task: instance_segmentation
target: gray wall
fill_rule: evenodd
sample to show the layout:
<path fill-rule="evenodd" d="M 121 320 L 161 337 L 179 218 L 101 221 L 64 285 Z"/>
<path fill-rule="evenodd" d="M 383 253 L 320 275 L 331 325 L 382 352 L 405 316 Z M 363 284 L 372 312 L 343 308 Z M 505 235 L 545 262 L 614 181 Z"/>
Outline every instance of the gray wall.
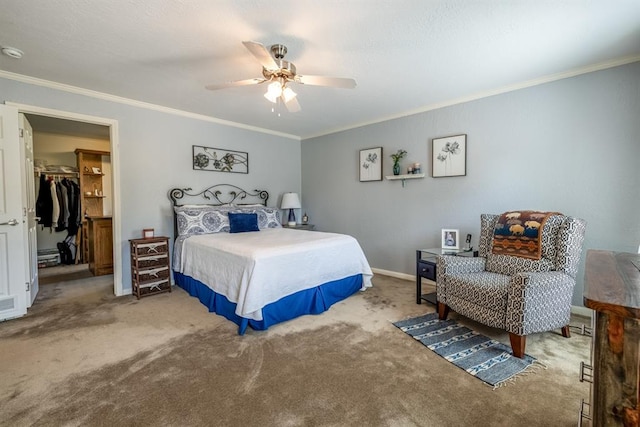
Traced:
<path fill-rule="evenodd" d="M 522 209 L 558 211 L 585 219 L 588 223 L 585 247 L 636 253 L 640 242 L 640 63 L 634 63 L 394 120 L 302 141 L 302 182 L 303 206 L 317 229 L 351 234 L 359 240 L 373 268 L 415 275 L 415 248 L 440 247 L 441 228 L 458 228 L 462 234 L 473 233 L 473 245 L 477 247 L 480 214 Z M 383 175 L 392 175 L 392 162 L 389 155 L 402 148 L 409 152 L 403 167 L 415 162 L 421 162 L 427 178 L 407 181 L 404 189 L 399 181 L 358 182 L 358 150 L 383 146 Z M 467 133 L 467 176 L 431 179 L 431 138 Z M 573 300 L 573 305 L 582 305 L 584 255 Z"/>
<path fill-rule="evenodd" d="M 200 189 L 219 183 L 233 184 L 249 190 L 256 188 L 265 189 L 270 192 L 269 206 L 277 206 L 283 193 L 289 191 L 300 192 L 300 141 L 179 116 L 0 78 L 0 102 L 8 101 L 117 120 L 119 127 L 119 159 L 112 159 L 112 163 L 119 162 L 121 192 L 120 197 L 121 204 L 122 246 L 114 250 L 122 250 L 122 279 L 125 294 L 131 291 L 131 281 L 128 239 L 141 237 L 142 228 L 154 228 L 156 235 L 173 236 L 172 209 L 167 194 L 169 189 L 176 187 L 190 187 Z M 249 174 L 225 173 L 192 170 L 192 145 L 225 148 L 249 153 Z"/>

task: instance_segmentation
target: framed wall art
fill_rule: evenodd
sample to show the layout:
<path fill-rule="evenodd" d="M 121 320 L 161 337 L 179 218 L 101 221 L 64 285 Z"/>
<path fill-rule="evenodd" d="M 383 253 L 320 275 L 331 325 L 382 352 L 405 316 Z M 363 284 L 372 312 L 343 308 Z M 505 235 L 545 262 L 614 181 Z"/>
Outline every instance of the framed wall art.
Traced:
<path fill-rule="evenodd" d="M 459 230 L 455 229 L 442 229 L 442 249 L 450 249 L 455 250 L 459 249 Z"/>
<path fill-rule="evenodd" d="M 434 138 L 432 141 L 432 177 L 441 177 L 466 176 L 466 153 L 467 149 L 466 138 L 466 134 L 458 135 L 440 138 Z"/>
<path fill-rule="evenodd" d="M 382 147 L 376 147 L 374 148 L 364 149 L 359 151 L 359 178 L 360 182 L 373 181 L 382 181 Z"/>
<path fill-rule="evenodd" d="M 248 174 L 248 153 L 224 149 L 192 145 L 193 167 L 194 170 L 200 170 Z"/>

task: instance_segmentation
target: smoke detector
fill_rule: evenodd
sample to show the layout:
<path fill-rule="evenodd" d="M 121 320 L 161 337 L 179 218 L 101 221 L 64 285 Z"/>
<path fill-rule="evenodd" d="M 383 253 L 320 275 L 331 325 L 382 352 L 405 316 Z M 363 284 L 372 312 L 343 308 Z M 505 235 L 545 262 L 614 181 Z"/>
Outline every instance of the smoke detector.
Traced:
<path fill-rule="evenodd" d="M 19 59 L 23 57 L 23 52 L 20 50 L 16 48 L 7 46 L 8 47 L 2 47 L 1 52 L 5 55 L 15 59 Z"/>

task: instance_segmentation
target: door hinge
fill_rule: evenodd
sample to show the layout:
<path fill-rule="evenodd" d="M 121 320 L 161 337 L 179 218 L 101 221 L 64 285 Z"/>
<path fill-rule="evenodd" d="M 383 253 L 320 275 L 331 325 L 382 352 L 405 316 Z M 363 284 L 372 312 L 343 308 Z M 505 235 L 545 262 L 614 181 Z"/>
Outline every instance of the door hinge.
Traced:
<path fill-rule="evenodd" d="M 30 289 L 30 284 L 29 282 L 25 282 L 26 287 L 26 291 L 29 291 Z"/>
<path fill-rule="evenodd" d="M 21 128 L 19 130 L 19 137 L 22 138 L 24 137 L 24 130 L 25 129 Z"/>

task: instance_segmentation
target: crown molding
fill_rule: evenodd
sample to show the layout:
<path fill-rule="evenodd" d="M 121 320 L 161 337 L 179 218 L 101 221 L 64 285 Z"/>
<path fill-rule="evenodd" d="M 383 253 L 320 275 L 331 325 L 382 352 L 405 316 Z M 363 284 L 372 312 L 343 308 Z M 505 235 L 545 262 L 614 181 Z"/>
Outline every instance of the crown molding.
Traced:
<path fill-rule="evenodd" d="M 127 98 L 87 89 L 65 84 L 0 70 L 0 78 L 4 78 L 25 83 L 99 99 L 107 101 L 136 107 L 160 112 L 164 113 L 213 123 L 276 136 L 301 141 L 299 136 L 248 125 L 231 121 L 221 119 L 205 115 L 181 110 Z"/>
<path fill-rule="evenodd" d="M 339 128 L 316 134 L 303 136 L 302 140 L 314 138 L 383 122 L 435 110 L 484 98 L 514 91 L 581 75 L 616 67 L 640 61 L 640 55 L 632 55 L 583 67 L 530 80 L 523 82 L 505 86 L 498 88 L 480 92 L 467 96 L 437 103 L 374 120 Z"/>

